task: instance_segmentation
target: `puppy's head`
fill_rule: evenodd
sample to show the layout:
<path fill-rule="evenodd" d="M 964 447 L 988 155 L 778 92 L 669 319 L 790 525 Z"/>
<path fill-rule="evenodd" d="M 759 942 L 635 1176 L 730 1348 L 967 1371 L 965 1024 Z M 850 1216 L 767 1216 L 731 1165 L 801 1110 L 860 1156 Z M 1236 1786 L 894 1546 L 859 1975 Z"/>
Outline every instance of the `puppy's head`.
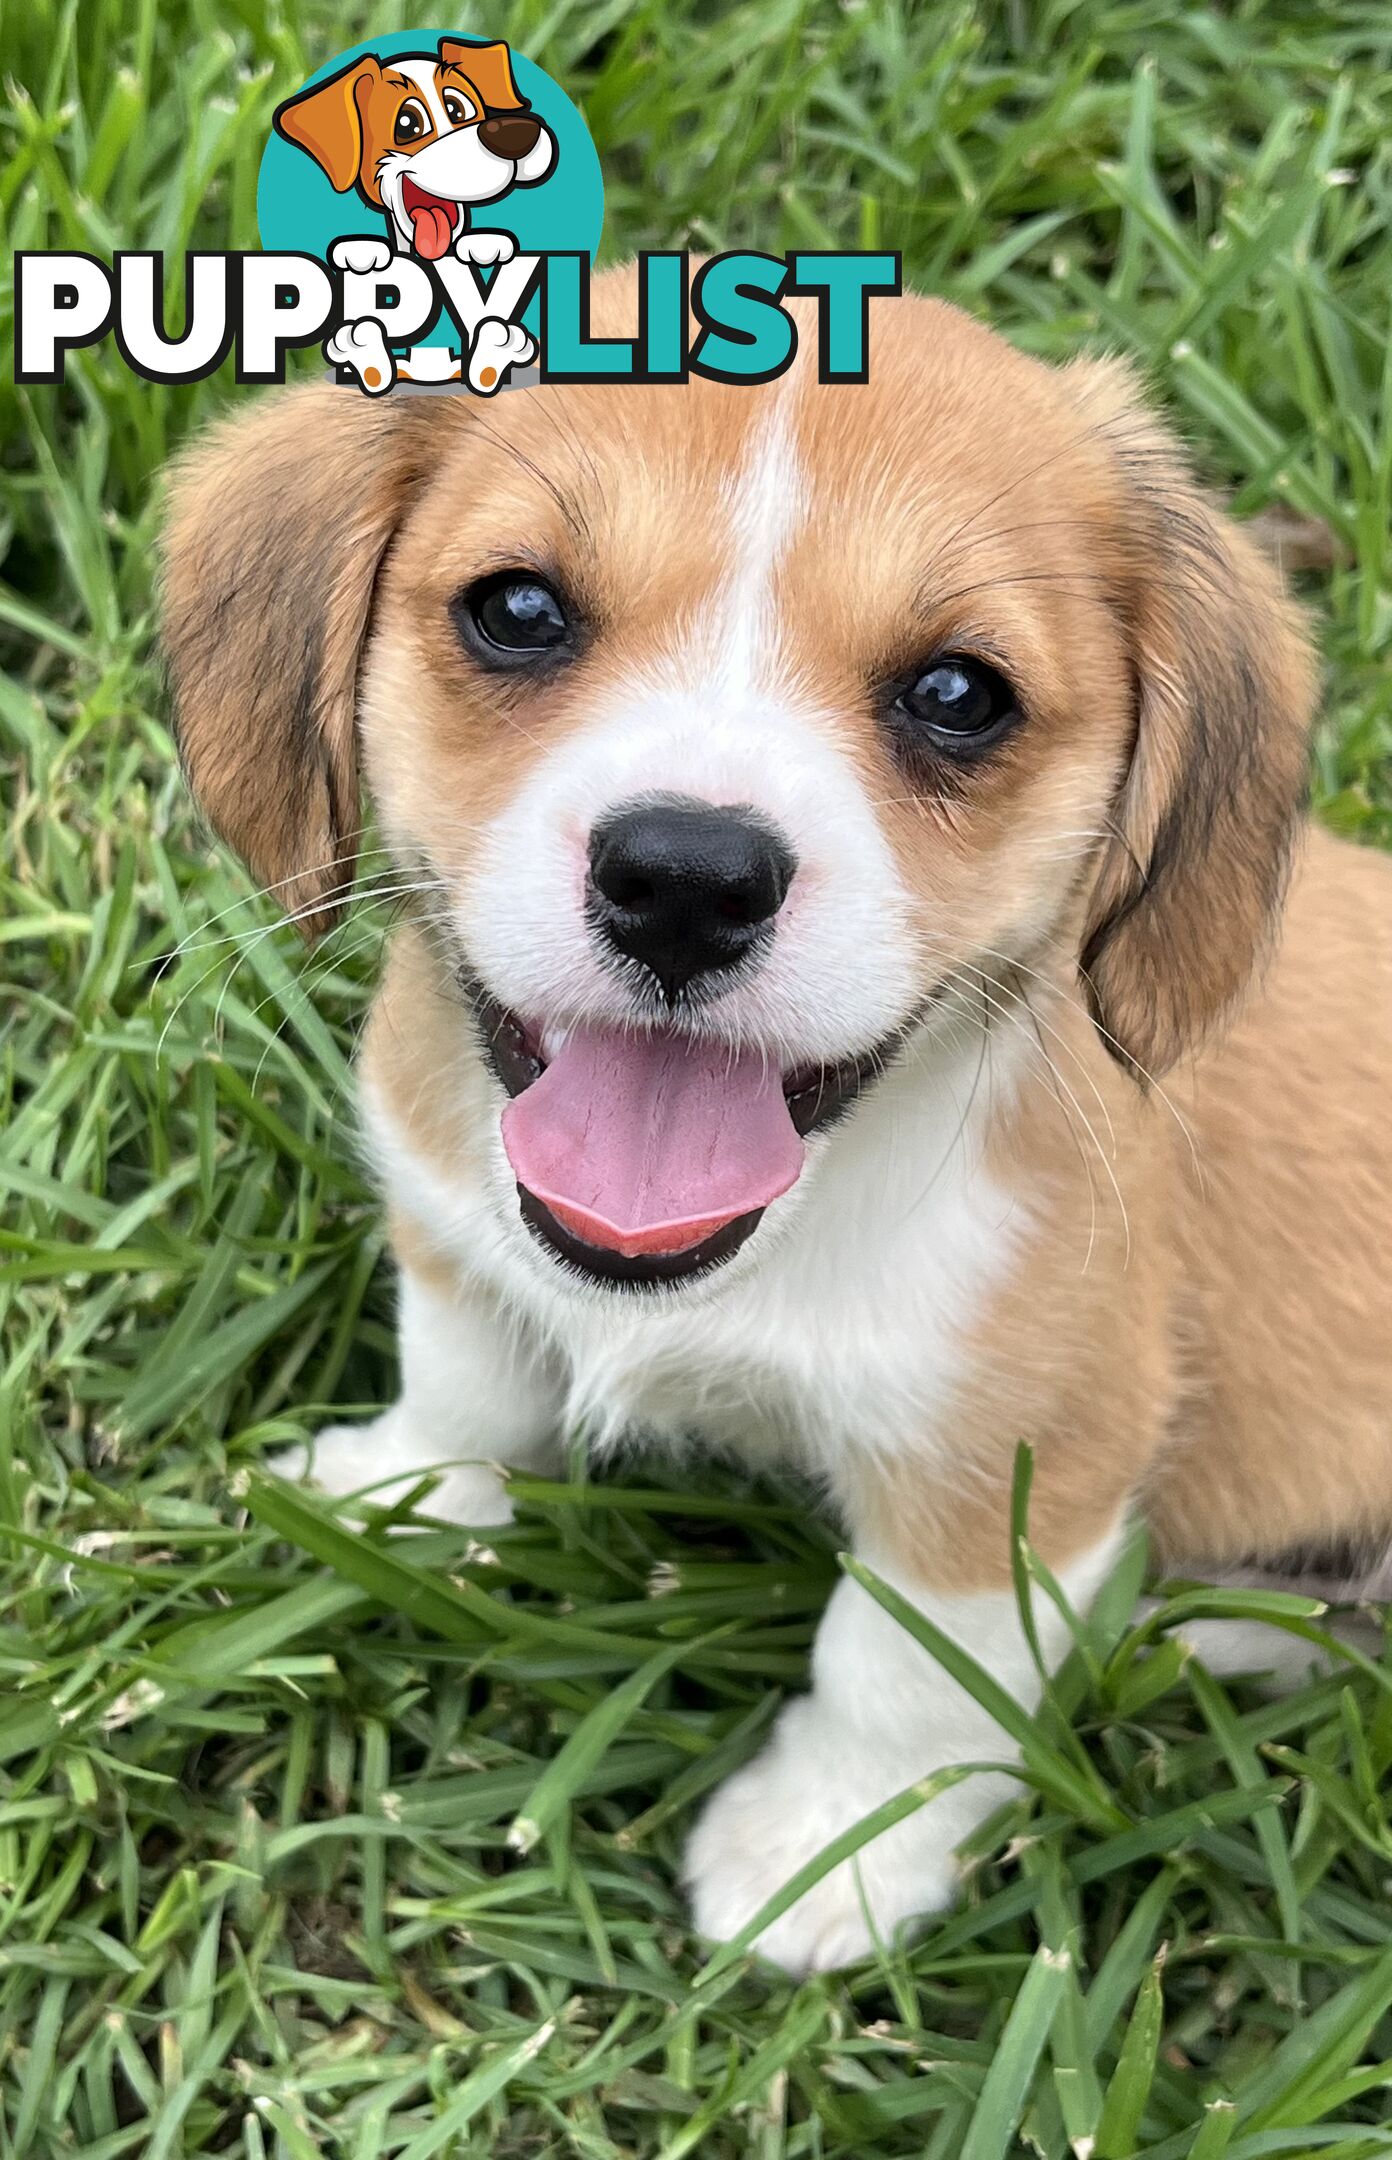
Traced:
<path fill-rule="evenodd" d="M 1271 930 L 1304 784 L 1313 673 L 1295 621 L 1264 561 L 1210 508 L 1116 364 L 1047 369 L 939 303 L 906 298 L 878 311 L 869 383 L 827 388 L 804 362 L 769 387 L 545 388 L 508 396 L 483 417 L 469 400 L 363 402 L 319 386 L 268 401 L 196 450 L 175 487 L 165 624 L 186 765 L 214 824 L 315 928 L 331 918 L 350 878 L 361 760 L 388 845 L 433 892 L 427 926 L 500 1083 L 499 1206 L 522 1213 L 549 1250 L 605 1281 L 675 1282 L 729 1255 L 799 1177 L 805 1155 L 909 1036 L 952 1005 L 984 1015 L 1004 969 L 1057 973 L 1065 955 L 1111 1051 L 1139 1075 L 1159 1075 L 1233 1004 Z M 632 279 L 616 271 L 595 292 L 596 334 L 624 331 Z"/>
<path fill-rule="evenodd" d="M 398 247 L 434 260 L 444 255 L 466 223 L 468 207 L 494 202 L 515 186 L 532 186 L 546 177 L 555 158 L 555 138 L 516 90 L 507 44 L 472 45 L 444 38 L 435 54 L 401 56 L 384 61 L 368 54 L 279 106 L 274 118 L 279 132 L 314 158 L 339 193 L 355 187 L 364 200 L 387 215 Z"/>

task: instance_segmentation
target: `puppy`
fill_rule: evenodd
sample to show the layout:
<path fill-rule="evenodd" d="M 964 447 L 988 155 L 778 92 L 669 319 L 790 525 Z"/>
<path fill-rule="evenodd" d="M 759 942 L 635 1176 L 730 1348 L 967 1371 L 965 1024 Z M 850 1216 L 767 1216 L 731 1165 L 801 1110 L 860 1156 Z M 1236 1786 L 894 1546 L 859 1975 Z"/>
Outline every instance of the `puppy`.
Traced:
<path fill-rule="evenodd" d="M 278 133 L 312 157 L 340 194 L 353 190 L 386 220 L 390 243 L 345 241 L 339 266 L 363 273 L 388 269 L 393 251 L 436 261 L 451 252 L 477 265 L 509 260 L 516 246 L 508 234 L 471 229 L 471 209 L 496 202 L 514 188 L 536 185 L 549 175 L 556 158 L 555 136 L 518 92 L 505 42 L 477 45 L 445 37 L 434 54 L 360 58 L 278 106 L 273 120 Z M 358 325 L 331 338 L 327 357 L 355 368 L 365 388 L 378 392 L 391 387 L 390 363 L 380 331 Z M 527 332 L 485 316 L 473 341 L 482 351 L 478 372 L 492 364 L 490 380 L 472 383 L 477 390 L 496 387 L 502 367 L 531 359 L 535 347 Z M 458 358 L 443 348 L 417 347 L 395 372 L 407 380 L 443 379 L 459 374 Z"/>
<path fill-rule="evenodd" d="M 472 1526 L 507 1518 L 498 1463 L 553 1473 L 562 1436 L 583 1428 L 601 1457 L 629 1432 L 799 1465 L 821 1484 L 856 1553 L 1028 1706 L 1040 1688 L 1011 1587 L 1010 1486 L 1018 1443 L 1033 1448 L 1032 1541 L 1080 1611 L 1111 1568 L 1135 1511 L 1165 1567 L 1212 1576 L 1257 1567 L 1286 1577 L 1317 1551 L 1351 1594 L 1373 1584 L 1392 1535 L 1392 1126 L 1392 864 L 1308 828 L 1303 817 L 1315 673 L 1302 625 L 1263 558 L 1208 504 L 1122 364 L 1084 360 L 1056 372 L 939 302 L 907 297 L 877 304 L 866 385 L 819 386 L 807 317 L 794 370 L 768 387 L 547 387 L 508 397 L 484 433 L 466 399 L 369 406 L 323 385 L 276 396 L 213 432 L 174 479 L 165 627 L 184 761 L 212 823 L 316 936 L 345 905 L 364 778 L 409 915 L 395 935 L 362 1052 L 362 1097 L 400 1264 L 401 1399 L 368 1427 L 321 1434 L 312 1473 L 333 1494 L 441 1468 L 433 1509 Z M 811 1686 L 698 1821 L 687 1862 L 697 1928 L 726 1938 L 831 1838 L 929 1771 L 1006 1756 L 1001 1731 L 851 1578 L 834 1591 L 817 1637 Z M 766 1932 L 760 1947 L 793 1972 L 836 1966 L 954 1895 L 954 1849 L 1010 1792 L 1005 1772 L 960 1781 L 825 1878 Z M 630 273 L 598 282 L 596 334 L 624 335 L 636 302 Z M 1034 1616 L 1047 1659 L 1070 1642 L 1052 1602 Z"/>

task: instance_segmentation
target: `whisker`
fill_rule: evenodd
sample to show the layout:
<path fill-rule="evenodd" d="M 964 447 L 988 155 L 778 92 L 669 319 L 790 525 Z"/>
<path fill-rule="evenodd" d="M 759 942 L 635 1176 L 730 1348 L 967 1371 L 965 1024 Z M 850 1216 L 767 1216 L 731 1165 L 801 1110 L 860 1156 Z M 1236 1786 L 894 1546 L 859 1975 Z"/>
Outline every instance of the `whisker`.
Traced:
<path fill-rule="evenodd" d="M 583 510 L 526 452 L 498 432 L 483 414 L 470 412 L 470 432 L 480 432 L 544 490 L 577 540 L 593 545 L 593 534 Z"/>
<path fill-rule="evenodd" d="M 199 952 L 257 939 L 265 934 L 289 927 L 322 911 L 326 905 L 336 904 L 335 895 L 317 898 L 294 911 L 282 914 L 272 922 L 193 944 L 187 942 L 178 949 L 180 953 Z M 438 889 L 449 890 L 445 880 L 435 878 L 404 885 L 385 883 L 374 886 L 357 886 L 345 889 L 345 894 L 355 906 L 392 898 L 399 894 Z"/>
<path fill-rule="evenodd" d="M 1084 585 L 1069 588 L 1067 581 L 1088 574 L 1076 571 L 1042 571 L 1015 573 L 977 580 L 943 594 L 934 594 L 934 605 L 942 608 L 971 595 L 1022 585 L 1050 585 L 1068 591 L 1070 597 L 1082 600 L 1097 600 L 1101 592 L 1101 580 L 1089 577 Z"/>
<path fill-rule="evenodd" d="M 1065 530 L 1079 530 L 1096 534 L 1097 518 L 1084 516 L 1053 516 L 1023 520 L 1011 525 L 996 527 L 985 533 L 975 535 L 973 547 L 983 549 L 996 541 L 1013 537 L 1024 532 L 1054 529 Z M 929 561 L 939 560 L 940 548 Z M 961 537 L 960 533 L 952 538 Z"/>
<path fill-rule="evenodd" d="M 534 401 L 533 409 L 542 412 L 564 441 L 568 443 L 584 463 L 598 499 L 604 501 L 605 489 L 601 474 L 590 446 L 576 420 L 567 414 L 564 401 L 542 397 Z"/>
<path fill-rule="evenodd" d="M 316 971 L 309 979 L 295 982 L 293 988 L 302 1004 L 308 1004 L 318 986 L 333 967 L 340 966 L 369 948 L 375 936 L 386 934 L 380 929 L 369 933 L 345 952 L 315 963 Z M 262 1051 L 252 1077 L 253 1088 L 259 1085 L 261 1073 L 275 1043 L 293 1015 L 287 1009 Z M 265 1006 L 273 1001 L 279 993 L 272 989 L 250 1009 L 253 1018 L 258 1017 Z"/>
<path fill-rule="evenodd" d="M 1089 424 L 1034 465 L 1015 475 L 1012 480 L 981 504 L 942 540 L 930 556 L 925 568 L 926 577 L 946 553 L 970 532 L 991 509 L 1064 457 L 1079 449 L 1083 444 L 1107 433 L 1115 427 L 1133 425 L 1129 415 L 1121 412 Z M 923 605 L 927 605 L 929 597 L 925 585 Z"/>
<path fill-rule="evenodd" d="M 1090 1265 L 1097 1232 L 1097 1195 L 1089 1160 L 1067 1105 L 1071 1103 L 1107 1173 L 1120 1204 L 1126 1235 L 1126 1257 L 1129 1264 L 1130 1250 L 1129 1218 L 1120 1188 L 1097 1135 L 1077 1099 L 1038 1034 L 1039 1015 L 1017 989 L 1014 1008 L 992 993 L 1005 990 L 1005 983 L 994 980 L 971 961 L 956 962 L 945 979 L 949 983 L 965 974 L 975 979 L 987 1011 L 994 1010 L 1003 1019 L 1014 1018 L 1016 1008 L 1027 1014 L 1035 1029 L 1035 1041 L 1022 1038 L 1022 1048 L 1041 1065 L 1053 1084 L 1052 1096 L 1066 1124 L 1088 1181 L 1090 1216 L 1088 1245 L 1083 1264 L 1084 1273 Z M 1010 955 L 997 955 L 1008 966 L 1014 965 Z M 1106 1116 L 1106 1105 L 1097 1097 Z"/>
<path fill-rule="evenodd" d="M 1107 1103 L 1081 1055 L 1057 1027 L 1043 1017 L 1030 1002 L 1026 993 L 1016 988 L 1022 1006 L 1029 1014 L 1032 1022 L 1037 1028 L 1045 1030 L 1074 1063 L 1091 1090 L 1107 1129 L 1113 1159 L 1115 1159 L 1117 1147 L 1115 1130 Z M 1018 976 L 1019 970 L 1012 969 Z"/>
<path fill-rule="evenodd" d="M 206 929 L 241 907 L 272 896 L 286 887 L 339 866 L 341 858 L 337 855 L 328 861 L 297 870 L 285 878 L 235 898 L 198 925 L 198 931 Z M 189 936 L 168 952 L 154 956 L 153 961 L 142 960 L 129 963 L 127 968 L 147 968 L 153 964 L 165 968 L 191 947 L 191 941 L 198 932 L 190 932 Z M 357 851 L 354 864 L 373 856 L 392 852 L 385 845 L 370 849 Z M 344 845 L 354 841 L 369 829 L 365 824 L 356 833 L 344 835 Z"/>
<path fill-rule="evenodd" d="M 980 1084 L 983 1067 L 989 1069 L 990 1029 L 989 1010 L 980 1030 L 981 1046 L 970 1089 L 956 1127 L 938 1163 L 924 1186 L 899 1219 L 905 1221 L 924 1204 L 964 1136 Z"/>
<path fill-rule="evenodd" d="M 228 945 L 241 945 L 219 995 L 213 1015 L 214 1029 L 220 1025 L 223 1006 L 237 971 L 259 944 L 279 930 L 318 911 L 324 902 L 320 901 L 255 930 L 212 942 L 222 949 Z M 169 1032 L 182 1009 L 196 993 L 221 967 L 227 954 L 222 950 L 217 957 L 176 1000 L 161 1029 L 156 1048 L 156 1066 L 160 1064 Z M 431 880 L 419 885 L 385 887 L 365 894 L 368 899 L 398 897 L 420 891 L 435 891 L 441 889 L 441 880 Z"/>
<path fill-rule="evenodd" d="M 1105 1043 L 1110 1044 L 1154 1093 L 1175 1123 L 1187 1146 L 1196 1178 L 1203 1184 L 1204 1168 L 1193 1131 L 1164 1086 L 1133 1057 L 1125 1045 L 1089 1013 L 1088 1024 Z M 1013 953 L 981 944 L 974 949 L 983 958 L 996 961 L 1039 984 L 1044 991 L 1069 1002 L 1069 986 L 1052 978 Z M 970 963 L 956 961 L 942 941 L 920 929 L 918 936 L 927 956 L 937 956 L 949 961 L 953 970 Z M 1064 952 L 1069 950 L 1061 939 L 1051 937 L 1036 942 L 1036 947 Z M 1069 952 L 1069 967 L 1081 973 L 1076 957 Z"/>
<path fill-rule="evenodd" d="M 1089 1269 L 1096 1241 L 1098 1215 L 1096 1186 L 1092 1175 L 1089 1157 L 1080 1140 L 1069 1111 L 1071 1104 L 1109 1175 L 1122 1207 L 1123 1222 L 1127 1221 L 1125 1206 L 1115 1179 L 1094 1130 L 1041 1040 L 1037 1036 L 1034 1042 L 1024 1041 L 1024 1048 L 1037 1059 L 1053 1083 L 1053 1099 L 1063 1118 L 1087 1178 L 1090 1214 L 1088 1241 L 1081 1272 L 1085 1274 Z M 1010 1009 L 992 997 L 982 977 L 983 998 L 1004 1018 L 1010 1017 Z M 1060 1098 L 1059 1089 L 1069 1099 L 1067 1104 Z M 1130 1252 L 1128 1223 L 1127 1259 Z"/>
<path fill-rule="evenodd" d="M 1112 1045 L 1153 1091 L 1175 1122 L 1189 1149 L 1195 1174 L 1202 1181 L 1204 1173 L 1193 1132 L 1162 1084 L 1140 1064 L 1114 1035 L 1089 1013 L 1088 1023 L 1104 1041 Z M 980 951 L 988 957 L 1000 960 L 1036 981 L 1055 995 L 1067 998 L 1067 991 L 1048 977 L 1014 956 L 1005 954 L 988 947 L 980 947 Z"/>
<path fill-rule="evenodd" d="M 1132 1248 L 1129 1215 L 1118 1179 L 1096 1132 L 1069 1084 L 1041 1042 L 1038 1047 L 1044 1062 L 1057 1084 L 1068 1097 L 1097 1153 L 1111 1185 L 1121 1213 L 1125 1243 L 1123 1266 L 1129 1266 Z M 1090 1235 L 1085 1271 L 1093 1250 L 1093 1239 Z M 1025 1008 L 1037 1022 L 1038 1016 L 1025 1000 Z"/>

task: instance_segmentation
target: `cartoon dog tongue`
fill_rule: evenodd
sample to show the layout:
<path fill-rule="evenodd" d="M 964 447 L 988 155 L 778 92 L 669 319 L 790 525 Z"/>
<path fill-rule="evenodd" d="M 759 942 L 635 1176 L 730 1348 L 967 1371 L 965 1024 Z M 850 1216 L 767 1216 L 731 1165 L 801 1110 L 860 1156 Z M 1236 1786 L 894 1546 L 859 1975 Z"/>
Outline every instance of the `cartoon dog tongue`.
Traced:
<path fill-rule="evenodd" d="M 804 1148 L 789 1115 L 778 1069 L 757 1051 L 740 1053 L 670 1033 L 640 1034 L 592 1028 L 574 1030 L 538 1080 L 508 1104 L 501 1119 L 505 1149 L 516 1177 L 574 1236 L 626 1257 L 679 1253 L 700 1243 L 731 1221 L 765 1206 L 795 1183 L 802 1166 Z"/>
<path fill-rule="evenodd" d="M 460 214 L 459 206 L 432 194 L 408 174 L 403 182 L 402 206 L 411 223 L 415 253 L 428 260 L 438 260 L 446 254 Z"/>
<path fill-rule="evenodd" d="M 447 206 L 436 199 L 417 199 L 410 204 L 409 213 L 413 229 L 414 248 L 419 255 L 428 260 L 437 260 L 448 252 L 452 231 L 452 221 Z"/>

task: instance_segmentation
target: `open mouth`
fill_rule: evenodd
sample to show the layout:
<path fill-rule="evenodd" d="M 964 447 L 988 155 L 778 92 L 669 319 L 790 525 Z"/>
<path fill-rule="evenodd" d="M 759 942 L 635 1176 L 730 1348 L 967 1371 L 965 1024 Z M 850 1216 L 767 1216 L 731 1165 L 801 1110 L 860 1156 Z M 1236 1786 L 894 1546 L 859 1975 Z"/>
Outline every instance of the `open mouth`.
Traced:
<path fill-rule="evenodd" d="M 608 1286 L 649 1287 L 689 1280 L 728 1259 L 749 1239 L 769 1203 L 790 1189 L 802 1171 L 805 1138 L 848 1108 L 896 1049 L 899 1034 L 853 1061 L 783 1072 L 758 1049 L 739 1051 L 677 1031 L 595 1027 L 538 1031 L 469 983 L 489 1059 L 510 1098 L 502 1117 L 503 1142 L 518 1185 L 522 1218 L 536 1237 L 577 1271 Z"/>
<path fill-rule="evenodd" d="M 402 208 L 412 228 L 414 252 L 428 260 L 436 260 L 446 255 L 462 216 L 462 206 L 457 202 L 432 194 L 407 175 L 402 184 Z"/>

